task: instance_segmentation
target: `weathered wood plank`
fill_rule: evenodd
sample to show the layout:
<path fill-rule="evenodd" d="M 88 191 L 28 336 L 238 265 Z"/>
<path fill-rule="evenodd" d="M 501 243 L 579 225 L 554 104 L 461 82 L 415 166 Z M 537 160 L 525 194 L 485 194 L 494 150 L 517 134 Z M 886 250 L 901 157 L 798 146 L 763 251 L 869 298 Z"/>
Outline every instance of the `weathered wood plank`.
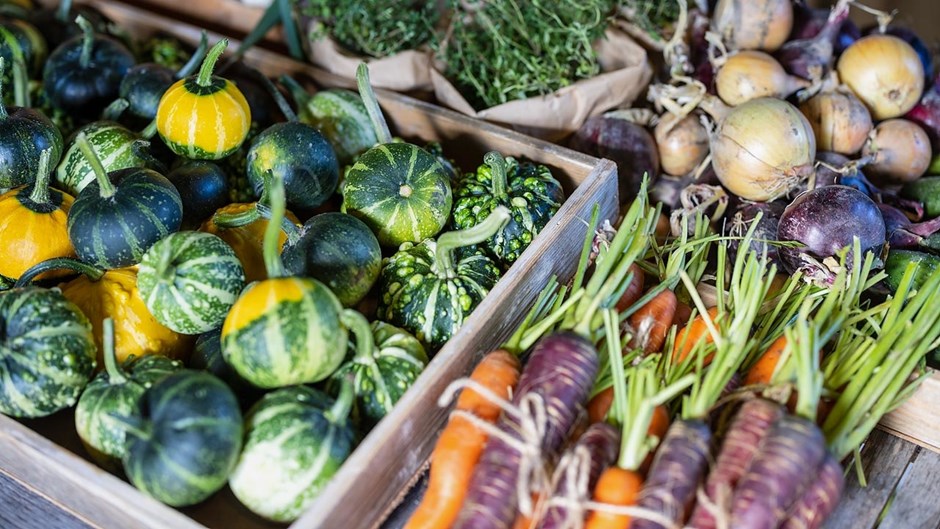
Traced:
<path fill-rule="evenodd" d="M 940 372 L 932 370 L 931 376 L 924 380 L 917 392 L 900 407 L 884 417 L 881 422 L 881 426 L 890 432 L 898 434 L 936 452 L 940 452 L 940 409 L 937 405 L 940 400 Z"/>
<path fill-rule="evenodd" d="M 896 489 L 896 495 L 878 529 L 935 529 L 940 522 L 940 454 L 929 450 L 920 450 L 914 458 L 908 471 L 902 478 Z"/>
<path fill-rule="evenodd" d="M 908 464 L 919 448 L 915 445 L 886 433 L 876 430 L 871 435 L 862 450 L 861 457 L 868 483 L 868 487 L 861 487 L 853 469 L 849 469 L 844 493 L 836 510 L 824 526 L 827 529 L 871 529 L 875 526 L 884 506 L 900 480 Z"/>
<path fill-rule="evenodd" d="M 92 526 L 63 510 L 61 506 L 56 504 L 37 491 L 14 479 L 4 472 L 0 471 L 0 527 L 20 529 L 47 529 L 51 527 L 58 529 L 92 529 Z M 35 513 L 42 513 L 42 517 L 37 517 Z"/>

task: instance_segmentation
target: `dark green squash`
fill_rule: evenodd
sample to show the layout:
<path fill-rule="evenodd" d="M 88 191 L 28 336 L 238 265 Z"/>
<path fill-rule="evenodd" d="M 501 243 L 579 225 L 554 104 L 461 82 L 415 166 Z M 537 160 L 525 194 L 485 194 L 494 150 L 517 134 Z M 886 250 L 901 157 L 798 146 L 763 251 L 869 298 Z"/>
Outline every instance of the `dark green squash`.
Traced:
<path fill-rule="evenodd" d="M 200 335 L 195 342 L 188 366 L 193 369 L 205 370 L 216 376 L 229 386 L 243 405 L 249 405 L 255 402 L 262 393 L 238 374 L 233 367 L 223 359 L 221 343 L 221 327 Z"/>
<path fill-rule="evenodd" d="M 354 306 L 364 298 L 377 280 L 381 267 L 382 254 L 378 241 L 370 229 L 360 219 L 338 212 L 327 212 L 312 217 L 304 225 L 297 241 L 288 240 L 281 254 L 289 274 L 315 278 L 326 284 L 346 307 Z"/>
<path fill-rule="evenodd" d="M 338 399 L 334 401 L 318 390 L 307 386 L 292 386 L 266 394 L 249 412 L 246 418 L 246 439 L 244 449 L 228 484 L 236 497 L 250 510 L 262 517 L 279 522 L 291 522 L 305 512 L 331 478 L 338 470 L 354 448 L 356 434 L 348 418 L 353 398 L 351 384 L 347 381 Z"/>
<path fill-rule="evenodd" d="M 363 220 L 375 232 L 382 246 L 396 247 L 405 242 L 418 243 L 439 233 L 449 219 L 452 203 L 452 191 L 447 173 L 435 156 L 412 144 L 393 142 L 368 80 L 368 68 L 362 63 L 357 74 L 360 93 L 372 120 L 380 143 L 363 153 L 345 174 L 342 210 Z"/>
<path fill-rule="evenodd" d="M 103 120 L 90 123 L 80 128 L 67 144 L 64 154 L 56 170 L 56 182 L 59 187 L 76 196 L 90 183 L 96 180 L 96 175 L 91 164 L 82 152 L 75 140 L 79 134 L 83 134 L 98 156 L 104 169 L 108 172 L 135 167 L 157 169 L 158 165 L 148 152 L 146 142 L 135 132 L 115 122 Z"/>
<path fill-rule="evenodd" d="M 499 230 L 509 218 L 509 210 L 503 206 L 497 206 L 486 220 L 467 230 L 444 233 L 436 240 L 428 239 L 417 245 L 406 243 L 393 255 L 384 261 L 379 281 L 381 294 L 377 314 L 380 319 L 401 327 L 414 334 L 429 351 L 437 351 L 462 325 L 464 321 L 500 278 L 500 267 L 481 251 L 471 246 L 483 242 Z"/>
<path fill-rule="evenodd" d="M 123 44 L 109 37 L 95 34 L 93 27 L 85 18 L 79 17 L 76 22 L 82 27 L 83 35 L 74 37 L 65 42 L 53 51 L 45 65 L 43 76 L 45 92 L 53 106 L 85 118 L 95 118 L 117 96 L 122 78 L 135 63 L 133 55 Z"/>
<path fill-rule="evenodd" d="M 242 415 L 236 398 L 230 389 L 218 378 L 204 371 L 182 370 L 162 378 L 143 393 L 135 414 L 140 420 L 135 420 L 133 416 L 121 418 L 125 424 L 127 439 L 123 468 L 131 483 L 145 493 L 162 502 L 175 507 L 187 506 L 202 502 L 225 485 L 241 451 L 243 432 Z"/>
<path fill-rule="evenodd" d="M 87 386 L 76 404 L 75 413 L 76 430 L 85 448 L 98 464 L 110 471 L 117 472 L 121 467 L 121 461 L 125 453 L 125 431 L 122 422 L 112 419 L 112 414 L 128 417 L 134 414 L 139 399 L 147 389 L 164 377 L 182 368 L 182 363 L 163 356 L 153 355 L 133 358 L 122 365 L 117 362 L 114 346 L 114 333 L 113 320 L 107 319 L 103 323 L 104 333 L 103 351 L 106 369 L 97 375 Z"/>
<path fill-rule="evenodd" d="M 232 248 L 217 236 L 208 233 L 192 231 L 184 231 L 171 234 L 159 240 L 145 252 L 139 266 L 137 281 L 141 296 L 153 316 L 163 325 L 180 334 L 200 334 L 221 326 L 226 316 L 245 284 L 245 275 L 241 264 Z"/>
<path fill-rule="evenodd" d="M 80 148 L 95 169 L 96 181 L 91 183 L 76 197 L 68 216 L 69 237 L 80 259 L 101 268 L 112 269 L 136 264 L 151 245 L 179 229 L 182 217 L 182 203 L 178 192 L 166 178 L 154 171 L 142 168 L 124 169 L 106 173 L 92 148 L 83 135 L 79 135 L 76 140 Z"/>
<path fill-rule="evenodd" d="M 57 164 L 62 155 L 63 139 L 57 127 L 42 113 L 29 108 L 15 107 L 6 107 L 3 103 L 3 85 L 2 80 L 5 69 L 5 60 L 0 56 L 0 190 L 28 184 L 35 181 L 40 170 L 39 163 L 41 153 L 50 148 L 50 164 Z"/>
<path fill-rule="evenodd" d="M 0 413 L 15 417 L 29 418 L 46 416 L 75 404 L 81 392 L 91 378 L 95 367 L 95 346 L 89 321 L 74 304 L 65 299 L 59 291 L 25 286 L 0 292 Z"/>
<path fill-rule="evenodd" d="M 564 198 L 563 189 L 547 167 L 527 162 L 520 162 L 511 157 L 504 159 L 500 153 L 493 151 L 484 155 L 484 163 L 473 173 L 468 173 L 462 178 L 455 194 L 453 224 L 456 229 L 466 229 L 474 226 L 486 218 L 496 206 L 502 205 L 510 209 L 511 217 L 505 226 L 482 244 L 506 269 L 516 260 L 559 209 Z"/>
<path fill-rule="evenodd" d="M 181 196 L 183 209 L 183 227 L 190 228 L 197 227 L 210 217 L 219 209 L 230 203 L 230 195 L 229 178 L 218 164 L 207 161 L 188 161 L 169 172 L 166 177 L 176 188 Z"/>
<path fill-rule="evenodd" d="M 900 285 L 908 265 L 913 263 L 915 267 L 912 288 L 919 288 L 923 283 L 940 265 L 940 257 L 928 253 L 910 250 L 896 249 L 891 249 L 888 253 L 884 266 L 887 276 L 884 280 L 891 292 L 895 292 Z"/>
<path fill-rule="evenodd" d="M 428 357 L 421 343 L 406 331 L 381 321 L 368 322 L 363 316 L 351 318 L 351 328 L 355 337 L 355 345 L 350 341 L 350 357 L 330 378 L 329 391 L 336 395 L 346 378 L 352 378 L 360 420 L 370 427 L 380 421 L 418 378 L 428 363 Z"/>
<path fill-rule="evenodd" d="M 47 9 L 35 9 L 30 12 L 29 21 L 41 31 L 50 49 L 54 49 L 69 39 L 82 34 L 82 28 L 76 23 L 76 19 L 80 16 L 90 22 L 91 26 L 96 31 L 104 33 L 113 22 L 96 7 L 86 4 L 73 7 L 72 0 L 60 0 L 57 6 Z"/>
<path fill-rule="evenodd" d="M 13 61 L 21 61 L 27 70 L 27 74 L 31 77 L 37 77 L 42 70 L 42 66 L 48 54 L 48 48 L 45 40 L 37 28 L 24 20 L 10 19 L 0 19 L 0 57 L 4 58 L 8 64 L 13 64 Z"/>

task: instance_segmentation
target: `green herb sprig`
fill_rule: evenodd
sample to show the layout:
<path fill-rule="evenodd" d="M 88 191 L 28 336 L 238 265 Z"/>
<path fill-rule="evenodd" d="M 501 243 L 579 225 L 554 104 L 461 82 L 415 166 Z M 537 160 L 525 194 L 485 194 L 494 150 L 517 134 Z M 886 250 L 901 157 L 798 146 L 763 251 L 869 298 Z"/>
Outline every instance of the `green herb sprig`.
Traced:
<path fill-rule="evenodd" d="M 440 17 L 436 1 L 430 0 L 301 0 L 300 5 L 301 13 L 320 22 L 311 29 L 310 37 L 315 39 L 329 35 L 350 51 L 375 58 L 386 57 L 404 50 L 415 49 L 432 42 L 435 27 Z"/>

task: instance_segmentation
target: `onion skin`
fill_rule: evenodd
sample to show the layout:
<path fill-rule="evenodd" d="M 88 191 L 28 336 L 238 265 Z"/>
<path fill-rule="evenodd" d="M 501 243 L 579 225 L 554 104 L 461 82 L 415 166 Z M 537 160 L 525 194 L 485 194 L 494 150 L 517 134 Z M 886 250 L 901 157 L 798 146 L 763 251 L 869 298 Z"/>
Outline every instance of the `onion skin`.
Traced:
<path fill-rule="evenodd" d="M 905 213 L 899 209 L 886 204 L 878 204 L 886 226 L 887 240 L 891 249 L 917 249 L 921 246 L 926 246 L 925 239 L 940 231 L 940 217 L 924 222 L 912 223 Z"/>
<path fill-rule="evenodd" d="M 833 266 L 838 264 L 838 254 L 843 248 L 852 246 L 854 237 L 858 237 L 862 251 L 879 251 L 886 242 L 886 227 L 878 206 L 868 196 L 854 188 L 840 185 L 833 185 L 818 188 L 801 194 L 786 208 L 778 223 L 777 239 L 781 241 L 796 241 L 804 244 L 803 248 L 780 247 L 779 252 L 786 270 L 792 274 L 801 270 L 809 279 L 830 285 L 834 279 Z"/>
<path fill-rule="evenodd" d="M 864 155 L 874 154 L 873 162 L 865 168 L 865 172 L 878 184 L 889 183 L 904 183 L 914 181 L 925 173 L 930 164 L 932 155 L 929 138 L 924 130 L 919 125 L 904 119 L 890 119 L 880 123 L 875 127 L 871 142 L 865 146 Z"/>
<path fill-rule="evenodd" d="M 852 155 L 858 153 L 864 145 L 873 126 L 870 113 L 861 101 L 851 93 L 836 92 L 819 93 L 800 105 L 800 109 L 807 118 L 814 131 L 818 149 L 846 155 Z"/>
<path fill-rule="evenodd" d="M 811 125 L 797 108 L 782 100 L 771 98 L 757 98 L 734 108 L 720 123 L 711 141 L 712 164 L 722 185 L 732 193 L 747 200 L 764 202 L 782 196 L 812 174 L 816 152 L 816 143 Z"/>
<path fill-rule="evenodd" d="M 676 122 L 676 116 L 667 113 L 654 129 L 654 137 L 656 142 L 661 169 L 667 174 L 675 176 L 682 176 L 690 173 L 703 162 L 709 151 L 709 139 L 708 132 L 696 114 L 691 114 Z"/>
<path fill-rule="evenodd" d="M 618 170 L 620 201 L 624 203 L 630 201 L 636 194 L 646 173 L 652 178 L 660 174 L 660 164 L 657 145 L 651 134 L 643 127 L 625 119 L 601 115 L 589 118 L 571 138 L 569 145 L 572 149 L 594 156 L 610 159 L 618 164 Z"/>
<path fill-rule="evenodd" d="M 789 75 L 775 58 L 764 52 L 748 50 L 737 52 L 729 56 L 716 73 L 715 82 L 717 93 L 722 100 L 729 105 L 736 106 L 753 99 L 764 97 L 786 98 L 793 93 L 809 86 L 810 82 Z"/>
<path fill-rule="evenodd" d="M 730 50 L 761 50 L 771 52 L 776 50 L 782 46 L 792 30 L 794 14 L 791 0 L 719 0 L 713 12 L 712 24 L 713 30 L 720 34 L 723 40 Z"/>
<path fill-rule="evenodd" d="M 867 106 L 875 120 L 883 120 L 902 116 L 914 107 L 923 93 L 925 80 L 923 66 L 917 53 L 910 45 L 901 39 L 891 35 L 878 34 L 864 37 L 856 41 L 840 56 L 837 65 L 840 80 L 853 91 L 860 100 Z"/>
<path fill-rule="evenodd" d="M 923 128 L 931 140 L 931 144 L 934 151 L 940 153 L 940 74 L 938 74 L 931 88 L 926 91 L 918 104 L 905 115 L 905 118 L 915 122 Z"/>

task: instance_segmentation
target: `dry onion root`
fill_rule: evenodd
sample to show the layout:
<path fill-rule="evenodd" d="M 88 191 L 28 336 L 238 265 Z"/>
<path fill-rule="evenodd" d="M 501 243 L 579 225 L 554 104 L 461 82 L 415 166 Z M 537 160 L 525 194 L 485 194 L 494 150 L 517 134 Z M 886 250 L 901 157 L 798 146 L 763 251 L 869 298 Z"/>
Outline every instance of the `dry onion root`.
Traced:
<path fill-rule="evenodd" d="M 897 37 L 885 34 L 873 34 L 860 39 L 847 48 L 840 57 L 837 64 L 837 71 L 842 82 L 851 89 L 868 108 L 874 120 L 883 120 L 901 116 L 913 108 L 919 100 L 924 89 L 925 75 L 923 65 L 916 51 L 908 43 Z"/>
<path fill-rule="evenodd" d="M 807 118 L 813 129 L 818 149 L 822 151 L 830 151 L 846 155 L 852 155 L 860 151 L 868 138 L 873 126 L 869 111 L 859 99 L 850 93 L 836 91 L 819 93 L 801 104 L 800 109 Z"/>
<path fill-rule="evenodd" d="M 709 150 L 709 139 L 708 132 L 700 120 L 698 114 L 691 114 L 680 119 L 671 114 L 666 114 L 653 131 L 658 150 L 661 169 L 667 174 L 675 176 L 682 176 L 692 172 L 699 166 L 708 154 Z"/>
<path fill-rule="evenodd" d="M 723 40 L 730 50 L 761 50 L 771 52 L 781 47 L 787 39 L 793 26 L 793 9 L 790 0 L 719 0 L 715 8 L 712 21 L 713 30 L 720 34 Z"/>
<path fill-rule="evenodd" d="M 917 179 L 924 174 L 930 165 L 932 154 L 929 138 L 922 128 L 913 122 L 903 119 L 891 119 L 879 123 L 872 133 L 870 142 L 865 145 L 864 154 L 873 156 L 873 161 L 865 170 L 877 183 L 906 183 Z"/>
<path fill-rule="evenodd" d="M 801 182 L 813 175 L 816 149 L 816 142 L 811 125 L 799 110 L 787 102 L 773 98 L 757 98 L 736 107 L 721 121 L 710 142 L 713 166 L 722 185 L 737 196 L 751 201 L 768 201 L 784 195 Z"/>
<path fill-rule="evenodd" d="M 785 98 L 797 91 L 810 86 L 810 81 L 788 75 L 778 61 L 768 54 L 760 51 L 739 51 L 728 56 L 717 70 L 715 84 L 718 95 L 728 105 L 735 106 L 759 97 L 770 97 Z"/>

